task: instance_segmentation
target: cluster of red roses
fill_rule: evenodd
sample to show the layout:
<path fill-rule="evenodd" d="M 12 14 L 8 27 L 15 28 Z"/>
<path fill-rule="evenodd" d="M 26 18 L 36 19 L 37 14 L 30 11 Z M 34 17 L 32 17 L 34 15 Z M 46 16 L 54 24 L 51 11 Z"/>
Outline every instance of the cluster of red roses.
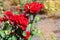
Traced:
<path fill-rule="evenodd" d="M 35 14 L 39 12 L 40 10 L 44 8 L 44 5 L 38 2 L 30 2 L 32 3 L 28 3 L 24 5 L 25 11 L 25 12 L 29 13 L 28 12 Z"/>
<path fill-rule="evenodd" d="M 17 27 L 27 32 L 26 33 L 26 35 L 24 36 L 27 40 L 30 36 L 30 31 L 26 31 L 27 26 L 29 24 L 28 17 L 27 18 L 26 14 L 18 14 L 20 15 L 14 14 L 10 11 L 6 11 L 5 10 L 4 15 L 2 19 L 0 19 L 1 23 L 2 21 L 6 22 L 4 21 L 10 21 L 8 22 L 12 25 L 20 25 Z M 28 13 L 28 12 L 34 14 L 38 13 L 43 7 L 44 9 L 44 5 L 40 3 L 36 2 L 31 2 L 33 3 L 25 4 L 24 6 L 25 12 Z"/>
<path fill-rule="evenodd" d="M 14 14 L 10 11 L 6 11 L 4 14 L 3 20 L 6 21 L 8 21 L 9 19 L 10 23 L 10 24 L 14 25 L 12 24 L 17 25 L 17 24 L 21 26 L 18 27 L 23 29 L 21 30 L 26 30 L 26 28 L 28 24 L 28 19 L 25 14 L 22 14 L 18 15 Z"/>
<path fill-rule="evenodd" d="M 28 19 L 26 15 L 24 14 L 17 15 L 12 13 L 11 11 L 7 11 L 5 12 L 4 13 L 4 18 L 3 16 L 2 21 L 9 21 L 11 25 L 20 25 L 17 27 L 25 31 L 29 22 L 28 23 Z M 27 40 L 30 35 L 30 32 L 28 31 L 26 31 L 26 36 L 25 37 Z"/>

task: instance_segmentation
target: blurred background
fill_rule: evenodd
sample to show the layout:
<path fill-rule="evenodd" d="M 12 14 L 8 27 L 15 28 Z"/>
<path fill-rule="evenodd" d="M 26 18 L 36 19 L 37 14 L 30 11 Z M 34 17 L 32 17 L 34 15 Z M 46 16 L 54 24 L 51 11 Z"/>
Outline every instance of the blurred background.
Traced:
<path fill-rule="evenodd" d="M 4 11 L 9 10 L 13 10 L 11 11 L 16 12 L 15 7 L 17 6 L 21 8 L 22 9 L 23 9 L 23 5 L 26 3 L 28 3 L 34 1 L 38 2 L 43 3 L 45 7 L 43 11 L 45 12 L 41 15 L 39 15 L 41 18 L 40 22 L 37 23 L 37 25 L 38 29 L 42 30 L 44 33 L 44 39 L 46 40 L 47 37 L 47 40 L 52 40 L 51 35 L 52 34 L 56 36 L 58 40 L 60 40 L 60 0 L 0 0 L 0 17 L 3 16 Z M 35 37 L 32 38 L 35 40 L 40 40 L 38 38 L 36 37 L 36 39 L 35 38 Z"/>

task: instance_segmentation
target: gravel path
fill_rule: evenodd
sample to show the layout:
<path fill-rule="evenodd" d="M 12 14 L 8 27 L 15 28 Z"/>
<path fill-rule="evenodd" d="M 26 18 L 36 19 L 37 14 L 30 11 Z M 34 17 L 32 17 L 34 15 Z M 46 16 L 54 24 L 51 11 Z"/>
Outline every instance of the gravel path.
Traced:
<path fill-rule="evenodd" d="M 50 34 L 55 34 L 58 39 L 59 40 L 60 40 L 60 18 L 44 18 L 40 20 L 37 24 L 38 29 L 42 30 L 44 33 L 45 38 L 49 38 L 49 40 L 53 40 L 50 38 Z M 35 36 L 33 39 L 34 40 L 39 40 L 41 39 Z"/>

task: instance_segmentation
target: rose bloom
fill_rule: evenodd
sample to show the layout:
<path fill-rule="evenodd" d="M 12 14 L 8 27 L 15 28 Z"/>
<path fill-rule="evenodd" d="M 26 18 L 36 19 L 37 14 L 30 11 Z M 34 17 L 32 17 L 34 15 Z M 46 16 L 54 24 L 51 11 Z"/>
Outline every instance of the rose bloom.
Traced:
<path fill-rule="evenodd" d="M 26 31 L 26 36 L 24 36 L 27 40 L 28 40 L 28 39 L 30 36 L 30 32 L 28 31 Z"/>
<path fill-rule="evenodd" d="M 10 20 L 10 24 L 18 25 L 17 24 L 19 23 L 17 19 L 18 17 L 18 15 L 13 15 L 15 16 L 11 16 L 9 20 Z"/>
<path fill-rule="evenodd" d="M 20 14 L 20 18 L 19 23 L 22 25 L 26 26 L 28 23 L 28 19 L 25 14 Z"/>
<path fill-rule="evenodd" d="M 38 13 L 40 10 L 40 4 L 37 2 L 34 2 L 30 3 L 30 12 L 33 13 Z"/>
<path fill-rule="evenodd" d="M 8 21 L 8 19 L 5 15 L 2 19 L 4 22 L 7 21 Z"/>
<path fill-rule="evenodd" d="M 12 11 L 9 10 L 4 12 L 4 16 L 5 16 L 9 17 L 13 15 Z"/>
<path fill-rule="evenodd" d="M 28 19 L 25 14 L 21 14 L 20 16 L 20 20 L 18 20 L 20 24 L 19 28 L 22 28 L 22 30 L 26 30 L 28 23 Z"/>
<path fill-rule="evenodd" d="M 3 19 L 4 21 L 8 21 L 9 19 L 10 24 L 13 25 L 17 25 L 17 24 L 22 25 L 18 27 L 22 29 L 22 30 L 26 30 L 26 28 L 28 24 L 28 19 L 26 15 L 27 14 L 22 14 L 18 15 L 14 14 L 13 16 L 13 13 L 10 11 L 6 11 L 5 13 L 4 11 L 4 15 Z"/>
<path fill-rule="evenodd" d="M 29 11 L 29 4 L 28 3 L 24 5 L 25 12 L 28 13 Z"/>
<path fill-rule="evenodd" d="M 35 14 L 39 12 L 40 10 L 44 8 L 44 5 L 38 2 L 32 2 L 29 4 L 25 4 L 24 6 L 25 12 L 29 12 L 33 14 Z"/>
<path fill-rule="evenodd" d="M 26 28 L 28 24 L 28 19 L 25 14 L 21 14 L 19 15 L 15 15 L 10 17 L 10 24 L 14 24 L 15 25 L 19 24 L 20 25 L 19 28 L 23 29 L 21 30 L 26 30 Z"/>
<path fill-rule="evenodd" d="M 3 21 L 8 21 L 11 16 L 13 15 L 12 11 L 8 10 L 9 11 L 5 11 L 4 14 L 3 19 L 2 17 Z"/>

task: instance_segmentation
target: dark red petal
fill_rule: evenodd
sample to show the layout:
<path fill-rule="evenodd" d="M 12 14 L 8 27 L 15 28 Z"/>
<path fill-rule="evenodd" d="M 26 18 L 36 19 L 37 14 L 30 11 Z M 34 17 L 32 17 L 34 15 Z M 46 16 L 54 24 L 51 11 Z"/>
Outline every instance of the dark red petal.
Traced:
<path fill-rule="evenodd" d="M 12 11 L 9 10 L 4 12 L 5 16 L 8 16 L 9 17 L 13 15 Z"/>

